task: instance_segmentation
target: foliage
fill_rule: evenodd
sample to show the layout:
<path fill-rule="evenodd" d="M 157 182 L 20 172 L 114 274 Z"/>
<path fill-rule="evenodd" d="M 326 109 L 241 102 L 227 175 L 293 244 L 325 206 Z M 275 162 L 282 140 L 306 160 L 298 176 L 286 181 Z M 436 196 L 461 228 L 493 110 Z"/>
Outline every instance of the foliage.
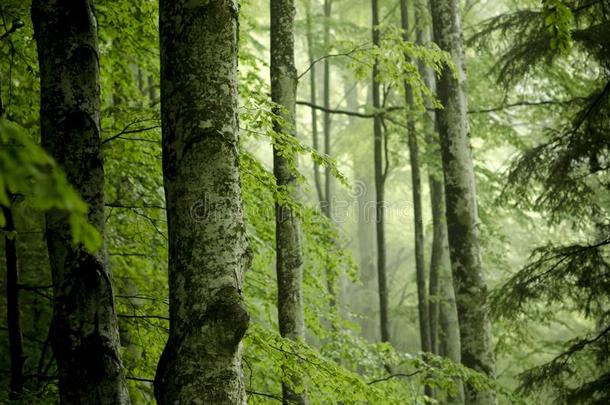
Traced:
<path fill-rule="evenodd" d="M 74 244 L 82 243 L 93 252 L 101 247 L 101 236 L 88 221 L 87 217 L 88 207 L 69 183 L 64 174 L 51 157 L 38 145 L 31 140 L 18 125 L 5 119 L 0 119 L 0 204 L 8 208 L 18 199 L 23 200 L 26 205 L 39 211 L 47 211 L 53 209 L 62 210 L 68 214 Z M 4 226 L 5 222 L 4 214 L 0 211 L 0 226 Z"/>

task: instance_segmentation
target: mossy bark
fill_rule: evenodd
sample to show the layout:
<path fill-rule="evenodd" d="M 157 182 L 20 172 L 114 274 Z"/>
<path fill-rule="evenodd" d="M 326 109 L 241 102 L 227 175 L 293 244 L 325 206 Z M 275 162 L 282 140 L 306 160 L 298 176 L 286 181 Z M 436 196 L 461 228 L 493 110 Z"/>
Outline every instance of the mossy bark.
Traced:
<path fill-rule="evenodd" d="M 444 69 L 438 81 L 438 96 L 444 107 L 437 111 L 445 182 L 446 212 L 451 261 L 460 326 L 461 346 L 461 359 L 463 364 L 494 379 L 494 362 L 491 333 L 491 326 L 487 306 L 487 290 L 481 261 L 474 173 L 469 140 L 462 32 L 459 11 L 459 2 L 455 0 L 431 0 L 431 8 L 435 40 L 440 48 L 450 53 L 457 68 L 455 75 L 448 67 Z M 470 404 L 496 404 L 496 397 L 493 392 L 478 392 L 471 387 L 466 388 L 466 402 Z"/>
<path fill-rule="evenodd" d="M 298 217 L 291 206 L 278 200 L 276 204 L 276 267 L 278 291 L 278 318 L 280 333 L 283 337 L 296 341 L 304 339 L 304 322 L 302 288 L 303 264 L 301 231 Z M 294 0 L 270 0 L 271 28 L 271 52 L 270 68 L 272 101 L 280 107 L 275 111 L 283 120 L 274 122 L 274 131 L 290 136 L 295 136 L 295 108 L 297 81 L 297 75 L 294 60 L 294 25 L 295 9 Z M 291 167 L 290 160 L 296 161 L 295 155 L 274 147 L 273 151 L 274 173 L 278 188 L 287 193 L 294 199 L 298 199 L 296 176 Z M 293 378 L 288 382 L 283 383 L 283 404 L 303 404 L 307 402 L 300 379 Z"/>
<path fill-rule="evenodd" d="M 249 261 L 245 236 L 239 169 L 237 91 L 238 5 L 236 0 L 160 0 L 161 101 L 163 168 L 168 226 L 169 256 L 170 328 L 169 338 L 158 365 L 155 381 L 155 396 L 159 404 L 242 404 L 246 402 L 241 361 L 241 341 L 248 327 L 249 317 L 242 298 L 243 277 Z"/>
<path fill-rule="evenodd" d="M 97 40 L 97 24 L 92 1 L 34 0 L 31 9 L 38 51 L 41 86 L 41 138 L 43 146 L 64 170 L 69 180 L 89 206 L 89 220 L 103 236 L 104 230 L 104 174 L 100 136 L 99 58 Z M 129 400 L 121 363 L 118 330 L 111 279 L 104 248 L 96 254 L 91 254 L 82 246 L 73 246 L 68 213 L 51 211 L 46 214 L 46 236 L 52 269 L 54 298 L 52 346 L 58 367 L 60 402 L 64 404 L 127 404 Z"/>

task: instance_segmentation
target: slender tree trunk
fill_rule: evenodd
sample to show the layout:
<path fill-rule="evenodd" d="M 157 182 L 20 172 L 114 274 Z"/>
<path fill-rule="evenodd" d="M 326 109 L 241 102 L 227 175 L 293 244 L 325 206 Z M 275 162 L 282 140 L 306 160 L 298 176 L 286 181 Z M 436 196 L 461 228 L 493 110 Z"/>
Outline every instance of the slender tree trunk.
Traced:
<path fill-rule="evenodd" d="M 446 238 L 446 226 L 444 220 L 445 213 L 444 206 L 444 199 L 442 179 L 435 170 L 429 170 L 429 186 L 432 205 L 433 225 L 432 249 L 429 276 L 429 292 L 428 296 L 429 308 L 430 349 L 434 354 L 439 354 L 439 335 L 438 331 L 439 325 L 440 298 L 439 293 L 440 289 L 439 270 L 444 247 L 443 243 Z M 430 44 L 430 27 L 426 25 L 428 5 L 428 0 L 420 0 L 415 3 L 415 21 L 416 41 L 417 45 L 426 46 Z M 425 100 L 427 112 L 422 118 L 422 125 L 428 149 L 438 150 L 438 141 L 436 133 L 436 119 L 431 100 Z M 426 86 L 434 92 L 436 88 L 436 82 L 435 75 L 431 68 L 421 61 L 418 61 L 418 70 Z M 435 201 L 439 200 L 439 195 L 442 200 L 436 205 L 441 211 L 435 211 Z M 442 234 L 438 224 L 443 224 Z M 437 159 L 440 163 L 440 152 Z"/>
<path fill-rule="evenodd" d="M 41 85 L 41 143 L 64 170 L 68 179 L 89 206 L 89 221 L 104 235 L 104 174 L 100 138 L 99 76 L 97 37 L 97 24 L 92 0 L 61 1 L 55 0 L 33 0 L 32 5 L 32 18 L 38 50 Z M 52 345 L 58 367 L 60 402 L 64 404 L 127 404 L 129 400 L 121 363 L 118 328 L 110 273 L 104 248 L 94 255 L 81 246 L 73 246 L 68 216 L 66 212 L 50 211 L 46 214 L 46 236 L 52 271 L 54 296 Z"/>
<path fill-rule="evenodd" d="M 412 187 L 412 192 L 414 223 L 415 255 L 419 319 L 421 350 L 425 352 L 431 352 L 431 348 L 430 325 L 428 307 L 428 295 L 425 270 L 424 235 L 422 202 L 421 191 L 421 175 L 419 163 L 419 149 L 415 125 L 414 109 L 408 110 L 409 107 L 414 107 L 413 92 L 411 88 L 405 80 L 404 82 L 405 100 L 407 108 L 407 125 Z M 401 20 L 403 32 L 403 38 L 405 42 L 409 41 L 408 5 L 406 0 L 400 0 L 401 16 Z M 427 388 L 428 394 L 432 393 Z"/>
<path fill-rule="evenodd" d="M 147 83 L 148 96 L 150 104 L 150 106 L 154 106 L 157 102 L 157 93 L 153 76 L 148 76 Z"/>
<path fill-rule="evenodd" d="M 299 221 L 295 213 L 290 206 L 276 201 L 276 265 L 278 289 L 278 317 L 280 333 L 283 337 L 296 341 L 304 339 L 304 321 L 302 291 L 303 262 L 302 253 L 302 239 Z M 297 83 L 297 74 L 294 62 L 294 23 L 295 11 L 294 0 L 271 0 L 271 60 L 270 64 L 272 100 L 283 108 L 275 112 L 281 115 L 287 126 L 283 126 L 279 121 L 274 123 L 275 131 L 295 136 L 295 107 Z M 286 155 L 286 151 L 273 149 L 274 170 L 277 186 L 296 199 L 298 195 L 296 178 L 291 169 L 289 161 L 297 158 L 293 155 Z M 306 404 L 306 398 L 302 390 L 302 381 L 293 379 L 292 384 L 283 383 L 283 404 Z"/>
<path fill-rule="evenodd" d="M 384 191 L 385 175 L 383 167 L 383 139 L 381 118 L 379 114 L 374 116 L 374 165 L 376 197 L 375 201 L 376 211 L 376 226 L 377 260 L 378 288 L 380 307 L 380 326 L 381 340 L 384 342 L 390 342 L 390 334 L 387 279 L 386 268 L 386 251 L 384 229 Z M 379 11 L 378 0 L 372 0 L 372 37 L 374 46 L 380 47 L 379 17 Z M 377 59 L 373 65 L 372 78 L 372 82 L 373 106 L 375 110 L 381 108 L 380 95 L 380 88 L 378 80 L 379 67 Z"/>
<path fill-rule="evenodd" d="M 169 255 L 170 332 L 168 340 L 158 365 L 155 381 L 155 397 L 160 405 L 198 402 L 208 404 L 245 404 L 245 393 L 241 363 L 241 342 L 250 321 L 241 295 L 244 273 L 249 261 L 245 236 L 239 169 L 237 100 L 238 8 L 236 0 L 220 0 L 212 2 L 195 2 L 188 0 L 160 0 L 161 99 L 163 166 L 168 225 Z"/>
<path fill-rule="evenodd" d="M 324 133 L 324 152 L 327 156 L 331 156 L 331 142 L 330 83 L 330 58 L 325 58 L 323 62 L 323 105 L 325 109 L 323 113 Z M 325 183 L 324 202 L 322 207 L 322 211 L 329 220 L 333 222 L 333 177 L 330 166 L 326 165 L 324 172 Z M 332 0 L 324 0 L 324 48 L 327 53 L 330 48 L 330 20 L 332 8 Z M 327 287 L 330 299 L 330 307 L 332 311 L 336 310 L 337 304 L 337 293 L 336 289 L 337 279 L 336 275 L 327 267 L 326 275 L 327 277 Z"/>
<path fill-rule="evenodd" d="M 323 100 L 323 105 L 325 109 L 323 113 L 324 129 L 324 152 L 327 156 L 331 156 L 331 115 L 329 111 L 330 107 L 330 58 L 325 58 L 323 62 L 324 75 Z M 329 165 L 325 166 L 325 204 L 323 210 L 326 216 L 332 220 L 332 185 L 333 179 Z M 324 14 L 325 18 L 324 31 L 324 48 L 327 53 L 330 46 L 330 20 L 332 8 L 332 0 L 324 0 Z M 334 287 L 331 285 L 329 291 L 334 291 Z"/>
<path fill-rule="evenodd" d="M 20 273 L 17 252 L 17 236 L 12 211 L 10 207 L 2 206 L 2 211 L 5 223 L 4 231 L 10 234 L 4 237 L 5 246 L 6 274 L 7 323 L 9 339 L 10 361 L 10 370 L 9 399 L 14 400 L 20 399 L 23 393 L 24 376 L 23 375 L 23 365 L 25 360 L 25 356 L 23 350 L 23 342 L 19 301 L 19 281 Z M 0 119 L 4 118 L 4 107 L 1 89 L 0 87 Z M 2 82 L 2 77 L 0 74 L 0 85 Z"/>
<path fill-rule="evenodd" d="M 9 207 L 2 207 L 5 223 L 5 231 L 13 234 L 5 237 L 5 255 L 7 272 L 6 285 L 7 309 L 7 324 L 9 339 L 10 361 L 10 372 L 9 399 L 16 400 L 20 399 L 23 393 L 24 378 L 23 369 L 25 358 L 23 350 L 23 342 L 19 301 L 19 281 L 20 273 L 17 252 L 17 236 L 12 211 Z"/>
<path fill-rule="evenodd" d="M 314 48 L 314 41 L 312 27 L 312 17 L 311 0 L 306 1 L 306 19 L 307 35 L 308 55 L 310 66 L 309 79 L 310 77 L 310 100 L 313 105 L 317 105 L 317 87 L 316 72 Z M 322 189 L 322 184 L 319 164 L 314 159 L 313 163 L 314 173 L 314 181 L 318 198 L 318 201 L 321 207 L 324 201 L 324 193 Z M 313 149 L 320 152 L 318 133 L 318 117 L 317 110 L 311 107 L 312 135 Z"/>
<path fill-rule="evenodd" d="M 461 346 L 461 357 L 463 364 L 489 376 L 494 379 L 494 363 L 491 333 L 491 325 L 486 304 L 487 294 L 481 259 L 478 230 L 478 217 L 473 166 L 468 134 L 467 100 L 464 88 L 465 78 L 461 25 L 459 13 L 459 2 L 455 0 L 431 0 L 431 8 L 435 39 L 440 48 L 450 53 L 458 69 L 457 76 L 445 67 L 438 82 L 438 96 L 444 107 L 437 111 L 445 182 L 446 212 L 450 252 L 460 326 Z M 466 393 L 466 401 L 470 404 L 496 404 L 496 397 L 494 392 L 479 392 L 468 386 Z"/>
<path fill-rule="evenodd" d="M 433 293 L 431 289 L 431 314 L 434 313 L 436 319 L 433 325 L 431 316 L 431 331 L 434 324 L 436 342 L 435 353 L 447 358 L 456 363 L 461 363 L 459 325 L 452 277 L 447 234 L 447 227 L 445 219 L 445 203 L 442 177 L 439 167 L 438 171 L 431 170 L 429 174 L 429 182 L 433 229 L 433 236 L 430 268 L 431 280 L 436 279 L 439 287 Z M 458 387 L 456 395 L 447 399 L 450 404 L 464 404 L 464 398 L 463 387 L 461 381 L 455 381 Z M 427 138 L 428 146 L 434 150 L 438 150 L 438 140 L 432 131 Z M 440 162 L 440 151 L 437 155 Z"/>

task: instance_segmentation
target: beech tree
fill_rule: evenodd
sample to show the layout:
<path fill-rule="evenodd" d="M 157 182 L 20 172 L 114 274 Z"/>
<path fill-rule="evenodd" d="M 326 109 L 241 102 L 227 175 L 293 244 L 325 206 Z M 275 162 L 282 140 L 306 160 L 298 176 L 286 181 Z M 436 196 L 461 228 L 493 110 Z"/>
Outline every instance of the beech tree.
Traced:
<path fill-rule="evenodd" d="M 417 286 L 420 339 L 421 350 L 425 352 L 431 352 L 431 336 L 429 303 L 425 267 L 424 234 L 422 199 L 422 185 L 419 155 L 419 148 L 415 124 L 415 109 L 413 97 L 413 91 L 410 85 L 404 80 L 403 86 L 405 95 L 405 105 L 407 109 L 407 132 L 411 178 L 414 225 L 414 238 L 415 262 Z M 400 0 L 401 24 L 403 31 L 403 38 L 405 42 L 409 42 L 409 15 L 408 4 L 406 0 Z"/>
<path fill-rule="evenodd" d="M 278 321 L 281 336 L 298 341 L 304 339 L 304 322 L 302 290 L 303 267 L 302 248 L 302 240 L 299 220 L 290 203 L 279 199 L 275 205 L 276 243 L 276 264 L 278 295 Z M 295 108 L 297 81 L 297 73 L 294 64 L 294 23 L 295 9 L 293 0 L 270 0 L 271 20 L 271 61 L 270 65 L 272 100 L 279 107 L 276 112 L 282 118 L 281 122 L 276 120 L 274 126 L 275 131 L 286 136 L 295 136 Z M 298 200 L 296 177 L 289 161 L 297 158 L 286 149 L 282 149 L 280 140 L 273 150 L 274 173 L 279 192 L 284 193 L 290 198 Z M 305 395 L 297 392 L 303 391 L 302 382 L 293 380 L 291 384 L 283 384 L 283 403 L 306 404 Z M 297 390 L 290 386 L 297 386 Z"/>
<path fill-rule="evenodd" d="M 159 404 L 189 403 L 196 400 L 205 403 L 246 403 L 241 360 L 241 341 L 248 326 L 249 316 L 242 299 L 242 285 L 249 258 L 247 250 L 242 209 L 238 146 L 237 95 L 237 46 L 238 8 L 235 0 L 225 0 L 198 4 L 185 0 L 162 0 L 160 4 L 161 94 L 161 109 L 163 148 L 163 171 L 168 223 L 170 324 L 169 337 L 158 366 L 155 381 L 155 396 Z"/>
<path fill-rule="evenodd" d="M 436 112 L 441 143 L 446 204 L 446 213 L 451 262 L 460 327 L 461 358 L 462 364 L 494 378 L 494 362 L 490 322 L 487 305 L 487 290 L 482 267 L 478 228 L 479 223 L 472 158 L 469 139 L 468 105 L 464 88 L 466 78 L 465 72 L 459 4 L 458 0 L 430 0 L 435 42 L 444 50 L 450 53 L 457 69 L 455 73 L 446 66 L 437 82 L 439 99 L 444 107 Z M 491 391 L 481 392 L 469 386 L 466 392 L 466 402 L 470 404 L 492 404 L 496 402 L 495 394 Z"/>
<path fill-rule="evenodd" d="M 390 328 L 386 263 L 386 251 L 384 221 L 385 202 L 384 198 L 386 172 L 384 171 L 383 154 L 383 132 L 381 118 L 380 114 L 375 114 L 373 120 L 374 154 L 375 191 L 375 213 L 376 229 L 377 263 L 378 291 L 379 300 L 381 341 L 386 342 L 390 342 Z M 372 87 L 373 109 L 381 109 L 381 100 L 379 76 L 379 62 L 375 58 L 372 71 Z M 373 45 L 377 47 L 381 45 L 379 25 L 379 7 L 378 0 L 371 0 L 372 12 L 372 35 Z"/>
<path fill-rule="evenodd" d="M 103 236 L 104 230 L 104 167 L 101 153 L 97 24 L 92 2 L 87 0 L 70 2 L 56 1 L 33 1 L 31 10 L 37 44 L 40 73 L 41 101 L 40 105 L 42 145 L 64 170 L 68 178 L 89 206 L 89 220 Z M 53 278 L 53 322 L 52 345 L 58 368 L 60 400 L 65 404 L 127 404 L 129 400 L 123 374 L 112 284 L 104 249 L 94 254 L 81 245 L 73 245 L 70 230 L 70 215 L 64 211 L 53 210 L 46 214 L 46 236 Z"/>

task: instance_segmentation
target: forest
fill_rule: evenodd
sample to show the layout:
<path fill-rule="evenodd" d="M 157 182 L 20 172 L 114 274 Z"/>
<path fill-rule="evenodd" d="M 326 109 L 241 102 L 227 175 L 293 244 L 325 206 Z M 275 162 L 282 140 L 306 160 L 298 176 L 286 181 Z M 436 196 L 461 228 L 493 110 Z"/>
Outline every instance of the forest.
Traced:
<path fill-rule="evenodd" d="M 0 285 L 0 403 L 90 405 L 143 404 L 273 404 L 610 405 L 610 0 L 0 0 Z"/>

